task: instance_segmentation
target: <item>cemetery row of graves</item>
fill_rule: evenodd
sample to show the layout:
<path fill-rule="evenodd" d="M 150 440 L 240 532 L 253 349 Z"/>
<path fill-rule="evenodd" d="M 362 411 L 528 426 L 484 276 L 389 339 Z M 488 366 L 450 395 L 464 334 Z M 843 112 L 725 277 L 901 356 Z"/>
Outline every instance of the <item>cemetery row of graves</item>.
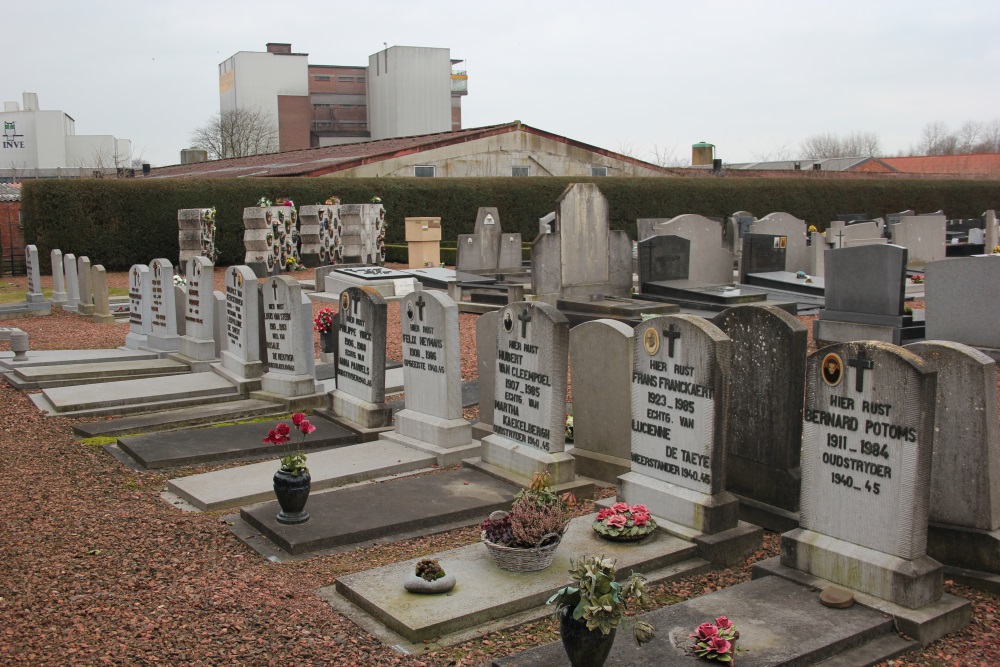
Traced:
<path fill-rule="evenodd" d="M 303 252 L 342 234 L 343 206 L 315 212 L 317 232 L 294 228 L 308 213 L 289 207 L 246 208 L 247 264 L 220 268 L 225 290 L 217 290 L 205 209 L 178 213 L 181 243 L 197 221 L 199 248 L 186 247 L 181 280 L 166 257 L 130 268 L 128 301 L 119 305 L 129 328 L 119 348 L 95 350 L 34 350 L 23 330 L 2 329 L 12 348 L 0 358 L 7 384 L 24 391 L 42 414 L 73 418 L 77 434 L 112 436 L 107 452 L 132 469 L 165 474 L 165 499 L 176 507 L 231 516 L 233 538 L 272 563 L 308 560 L 377 540 L 401 540 L 485 522 L 481 541 L 339 576 L 315 594 L 392 650 L 418 654 L 551 613 L 543 602 L 567 584 L 571 561 L 588 555 L 614 559 L 621 577 L 636 571 L 658 584 L 733 567 L 761 550 L 764 530 L 780 532 L 780 555 L 754 564 L 753 580 L 643 614 L 657 635 L 640 648 L 619 632 L 607 664 L 672 664 L 699 656 L 688 636 L 704 621 L 726 615 L 739 625 L 739 645 L 700 658 L 729 657 L 743 665 L 872 664 L 925 646 L 973 622 L 970 601 L 945 591 L 945 579 L 995 593 L 1000 587 L 1000 457 L 996 357 L 1000 349 L 1000 323 L 975 286 L 1000 284 L 1000 257 L 974 250 L 1000 244 L 994 212 L 959 226 L 942 215 L 907 211 L 885 220 L 847 215 L 820 235 L 792 215 L 738 213 L 723 222 L 695 215 L 637 221 L 638 240 L 609 229 L 608 203 L 592 183 L 569 186 L 540 222 L 528 266 L 520 263 L 521 236 L 502 232 L 497 209 L 479 209 L 474 234 L 459 236 L 456 270 L 440 268 L 433 255 L 434 220 L 414 222 L 410 267 L 379 266 L 380 205 L 358 205 L 370 241 L 355 266 L 338 261 L 352 252 Z M 0 313 L 42 317 L 54 308 L 100 323 L 117 321 L 101 267 L 54 249 L 51 298 L 42 293 L 36 248 L 27 247 L 27 298 Z M 200 425 L 262 415 L 278 419 L 293 412 L 309 415 L 289 454 L 305 453 L 308 475 L 296 474 L 300 459 L 281 460 L 307 488 L 304 504 L 290 509 L 278 489 L 273 432 L 261 443 L 262 424 Z M 504 511 L 514 526 L 529 501 L 555 512 L 563 494 L 600 499 L 594 513 L 565 520 L 531 545 L 490 540 L 493 512 Z M 403 584 L 423 559 L 433 559 L 453 578 L 446 594 L 404 593 Z M 566 658 L 557 642 L 498 657 L 495 665 L 550 665 Z M 476 374 L 463 373 L 459 313 L 474 313 Z M 627 511 L 631 540 L 607 539 L 607 519 Z M 280 272 L 285 249 L 296 264 L 310 254 L 311 273 Z M 400 360 L 385 355 L 390 339 L 400 341 Z M 171 475 L 185 466 L 209 466 L 203 473 Z M 813 353 L 803 315 L 812 315 Z"/>

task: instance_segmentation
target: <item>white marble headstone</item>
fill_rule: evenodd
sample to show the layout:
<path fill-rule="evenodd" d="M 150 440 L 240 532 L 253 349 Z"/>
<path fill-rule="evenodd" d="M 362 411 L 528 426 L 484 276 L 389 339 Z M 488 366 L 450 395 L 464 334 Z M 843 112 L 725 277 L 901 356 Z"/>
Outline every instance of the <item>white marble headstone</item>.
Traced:
<path fill-rule="evenodd" d="M 129 298 L 130 302 L 129 315 L 129 332 L 126 336 L 125 346 L 130 349 L 136 349 L 147 344 L 147 337 L 151 330 L 151 273 L 147 265 L 137 264 L 131 267 L 129 273 Z"/>
<path fill-rule="evenodd" d="M 77 312 L 80 301 L 79 282 L 77 272 L 77 261 L 75 256 L 71 253 L 67 253 L 64 258 L 65 270 L 65 280 L 67 291 L 67 300 L 62 309 L 71 312 Z"/>
<path fill-rule="evenodd" d="M 338 315 L 338 341 L 337 390 L 372 404 L 383 404 L 385 395 L 385 357 L 387 310 L 385 301 L 377 292 L 359 287 L 352 287 L 342 292 L 340 309 Z"/>
<path fill-rule="evenodd" d="M 53 249 L 50 254 L 53 280 L 53 289 L 51 301 L 55 304 L 62 304 L 66 302 L 67 297 L 65 283 L 63 256 L 61 250 L 57 249 Z"/>
<path fill-rule="evenodd" d="M 404 384 L 409 389 L 405 394 L 405 408 L 444 419 L 459 419 L 462 415 L 461 376 L 458 312 L 457 304 L 440 291 L 419 291 L 406 296 L 401 303 L 401 319 L 404 373 Z"/>
<path fill-rule="evenodd" d="M 177 323 L 177 304 L 173 280 L 174 273 L 172 265 L 168 259 L 159 258 L 152 261 L 149 267 L 151 277 L 150 281 L 151 289 L 150 310 L 151 314 L 150 331 L 147 338 L 148 346 L 154 350 L 174 352 L 179 350 L 180 340 Z"/>
<path fill-rule="evenodd" d="M 305 306 L 300 286 L 294 279 L 282 275 L 268 278 L 262 285 L 262 316 L 264 327 L 267 372 L 262 376 L 262 390 L 285 396 L 300 396 L 314 393 L 312 332 L 303 315 Z"/>
<path fill-rule="evenodd" d="M 40 278 L 37 247 L 34 245 L 28 245 L 25 252 L 27 276 L 27 290 L 25 300 L 29 303 L 39 303 L 45 300 L 42 290 Z"/>

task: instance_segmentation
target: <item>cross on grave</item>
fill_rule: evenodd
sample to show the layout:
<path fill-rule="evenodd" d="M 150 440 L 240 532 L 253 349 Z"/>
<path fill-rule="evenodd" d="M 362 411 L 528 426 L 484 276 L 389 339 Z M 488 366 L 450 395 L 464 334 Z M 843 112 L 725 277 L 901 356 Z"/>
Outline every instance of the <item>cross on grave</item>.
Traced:
<path fill-rule="evenodd" d="M 528 313 L 527 308 L 523 309 L 521 314 L 518 315 L 518 319 L 522 324 L 522 338 L 526 338 L 526 330 L 527 324 L 532 318 Z"/>
<path fill-rule="evenodd" d="M 675 329 L 675 325 L 670 324 L 667 330 L 663 332 L 663 335 L 668 338 L 668 354 L 670 358 L 674 358 L 674 348 L 675 340 L 681 336 L 680 331 Z"/>
<path fill-rule="evenodd" d="M 414 303 L 418 309 L 418 314 L 421 321 L 423 320 L 423 311 L 426 304 L 427 303 L 423 300 L 422 293 Z"/>
<path fill-rule="evenodd" d="M 273 281 L 272 286 L 274 296 L 274 300 L 277 301 L 277 283 Z"/>
<path fill-rule="evenodd" d="M 232 278 L 233 286 L 237 288 L 237 280 L 238 270 L 234 266 L 230 274 Z"/>
<path fill-rule="evenodd" d="M 843 248 L 843 241 L 842 243 L 843 232 L 839 231 L 837 236 L 838 238 L 838 246 L 839 248 Z"/>
<path fill-rule="evenodd" d="M 856 392 L 863 392 L 863 378 L 865 370 L 872 370 L 874 367 L 874 362 L 866 357 L 866 351 L 860 350 L 857 358 L 848 360 L 848 365 L 856 369 Z"/>
<path fill-rule="evenodd" d="M 358 312 L 358 307 L 360 300 L 360 294 L 356 293 L 352 293 L 350 296 L 353 306 L 353 315 L 357 316 Z"/>

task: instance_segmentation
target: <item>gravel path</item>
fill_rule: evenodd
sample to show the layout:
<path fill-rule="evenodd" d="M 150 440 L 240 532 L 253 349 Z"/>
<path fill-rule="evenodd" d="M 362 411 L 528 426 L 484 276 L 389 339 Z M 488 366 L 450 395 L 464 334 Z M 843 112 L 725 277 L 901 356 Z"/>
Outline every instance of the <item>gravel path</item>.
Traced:
<path fill-rule="evenodd" d="M 375 665 L 444 666 L 473 665 L 557 638 L 552 619 L 530 624 L 420 657 L 402 655 L 385 646 L 333 610 L 313 592 L 342 575 L 478 541 L 474 527 L 388 545 L 373 545 L 292 564 L 271 564 L 238 542 L 217 513 L 181 513 L 159 498 L 166 475 L 128 471 L 98 447 L 81 444 L 72 436 L 70 419 L 43 418 L 24 395 L 3 384 L 0 395 L 0 665 Z M 974 624 L 910 656 L 887 663 L 896 666 L 994 666 L 1000 664 L 998 596 L 977 593 L 948 583 L 947 591 L 974 600 Z M 77 316 L 57 312 L 51 316 L 3 322 L 30 332 L 32 349 L 110 348 L 122 344 L 127 325 L 97 325 Z M 656 605 L 668 604 L 747 580 L 751 562 L 777 554 L 779 536 L 768 533 L 762 550 L 735 568 L 655 587 Z M 463 379 L 475 378 L 474 316 L 462 315 Z M 389 356 L 399 360 L 398 305 L 389 306 Z M 128 274 L 109 274 L 110 286 L 126 287 Z M 24 284 L 24 277 L 3 281 Z"/>

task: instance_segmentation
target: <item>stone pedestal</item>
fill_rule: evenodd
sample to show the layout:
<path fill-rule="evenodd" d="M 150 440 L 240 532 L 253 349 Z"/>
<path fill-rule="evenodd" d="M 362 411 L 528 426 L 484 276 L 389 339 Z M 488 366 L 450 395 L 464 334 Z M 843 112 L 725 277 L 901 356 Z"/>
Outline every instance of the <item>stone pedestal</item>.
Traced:
<path fill-rule="evenodd" d="M 368 430 L 389 428 L 392 422 L 392 415 L 391 408 L 385 403 L 371 403 L 340 390 L 334 390 L 330 395 L 330 408 L 345 425 L 351 424 L 356 425 Z"/>

